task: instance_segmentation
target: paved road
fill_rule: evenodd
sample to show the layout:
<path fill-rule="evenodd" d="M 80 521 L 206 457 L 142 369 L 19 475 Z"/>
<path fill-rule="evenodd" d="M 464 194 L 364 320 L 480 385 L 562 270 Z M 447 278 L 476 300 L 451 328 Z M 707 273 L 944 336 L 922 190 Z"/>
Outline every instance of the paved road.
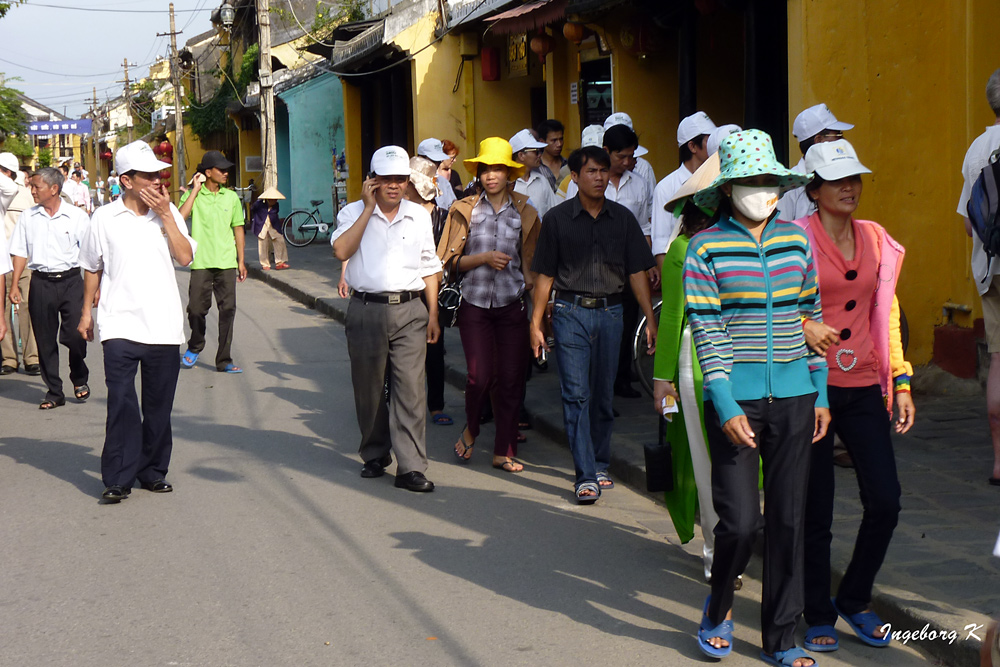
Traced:
<path fill-rule="evenodd" d="M 439 486 L 434 494 L 414 494 L 392 487 L 392 477 L 362 480 L 343 327 L 252 280 L 241 287 L 234 354 L 247 371 L 242 377 L 217 374 L 209 357 L 181 375 L 174 415 L 175 448 L 170 478 L 177 490 L 166 496 L 137 490 L 121 505 L 98 505 L 105 395 L 99 345 L 91 345 L 93 399 L 45 413 L 36 410 L 43 393 L 40 380 L 19 375 L 0 378 L 0 467 L 2 628 L 0 664 L 83 665 L 135 662 L 150 665 L 457 665 L 694 664 L 703 661 L 692 639 L 707 588 L 701 580 L 698 541 L 680 548 L 660 506 L 621 485 L 592 508 L 572 504 L 569 452 L 534 432 L 522 452 L 528 470 L 517 477 L 493 471 L 488 450 L 478 450 L 468 467 L 451 463 L 450 446 L 459 428 L 429 426 L 430 476 Z M 759 665 L 759 585 L 749 578 L 736 604 L 738 646 L 728 665 Z M 845 637 L 840 653 L 822 657 L 822 665 L 918 665 L 928 661 L 910 646 L 875 651 Z M 461 396 L 449 387 L 448 404 L 461 405 Z"/>

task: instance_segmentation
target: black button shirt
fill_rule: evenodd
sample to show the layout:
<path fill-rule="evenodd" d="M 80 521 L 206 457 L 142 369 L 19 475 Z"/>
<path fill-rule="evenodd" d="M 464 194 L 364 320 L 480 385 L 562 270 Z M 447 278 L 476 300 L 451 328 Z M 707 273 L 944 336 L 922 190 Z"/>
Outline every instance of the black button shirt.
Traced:
<path fill-rule="evenodd" d="M 655 265 L 653 257 L 637 220 L 627 208 L 607 199 L 596 219 L 583 208 L 578 197 L 574 198 L 550 209 L 544 217 L 531 269 L 537 273 L 553 277 L 555 289 L 600 297 L 622 292 L 629 275 L 647 270 Z"/>

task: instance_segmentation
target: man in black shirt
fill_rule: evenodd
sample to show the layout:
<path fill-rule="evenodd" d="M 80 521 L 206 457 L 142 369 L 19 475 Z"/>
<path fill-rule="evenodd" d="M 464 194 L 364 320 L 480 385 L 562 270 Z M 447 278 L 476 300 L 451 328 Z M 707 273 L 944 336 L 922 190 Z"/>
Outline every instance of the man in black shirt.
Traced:
<path fill-rule="evenodd" d="M 577 196 L 551 209 L 544 218 L 531 269 L 538 274 L 533 297 L 534 307 L 530 329 L 531 345 L 537 357 L 547 347 L 542 325 L 550 293 L 555 287 L 555 301 L 552 320 L 560 378 L 565 425 L 576 469 L 576 496 L 581 505 L 596 502 L 602 490 L 614 485 L 607 473 L 610 460 L 610 441 L 613 422 L 612 397 L 621 337 L 623 332 L 621 292 L 627 279 L 647 319 L 646 334 L 651 352 L 655 348 L 656 322 L 653 315 L 646 271 L 655 264 L 637 219 L 627 208 L 604 198 L 611 160 L 602 148 L 585 146 L 569 155 L 570 175 L 578 188 Z"/>

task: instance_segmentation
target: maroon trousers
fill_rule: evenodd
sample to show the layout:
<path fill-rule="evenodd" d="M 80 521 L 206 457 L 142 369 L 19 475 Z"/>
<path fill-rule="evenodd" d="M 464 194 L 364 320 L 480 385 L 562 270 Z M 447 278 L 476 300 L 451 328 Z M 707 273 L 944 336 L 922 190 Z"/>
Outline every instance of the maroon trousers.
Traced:
<path fill-rule="evenodd" d="M 529 342 L 527 310 L 520 299 L 511 304 L 497 308 L 480 308 L 465 301 L 461 304 L 457 321 L 466 358 L 468 371 L 465 398 L 467 424 L 473 439 L 478 438 L 480 430 L 480 416 L 484 401 L 492 397 L 496 434 L 494 456 L 514 457 L 517 450 L 517 431 L 520 403 L 524 388 L 528 359 L 524 352 Z"/>

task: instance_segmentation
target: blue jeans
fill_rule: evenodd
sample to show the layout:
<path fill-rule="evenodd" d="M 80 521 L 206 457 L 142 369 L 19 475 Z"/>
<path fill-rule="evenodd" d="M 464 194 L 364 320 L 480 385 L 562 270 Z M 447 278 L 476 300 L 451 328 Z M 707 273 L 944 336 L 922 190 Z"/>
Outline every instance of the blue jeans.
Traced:
<path fill-rule="evenodd" d="M 559 374 L 566 432 L 574 460 L 577 486 L 585 482 L 596 482 L 598 472 L 606 472 L 610 462 L 610 441 L 614 421 L 612 402 L 620 342 L 623 330 L 623 314 L 621 304 L 605 308 L 587 309 L 569 302 L 556 299 L 554 307 L 552 326 L 556 344 L 555 350 Z"/>

